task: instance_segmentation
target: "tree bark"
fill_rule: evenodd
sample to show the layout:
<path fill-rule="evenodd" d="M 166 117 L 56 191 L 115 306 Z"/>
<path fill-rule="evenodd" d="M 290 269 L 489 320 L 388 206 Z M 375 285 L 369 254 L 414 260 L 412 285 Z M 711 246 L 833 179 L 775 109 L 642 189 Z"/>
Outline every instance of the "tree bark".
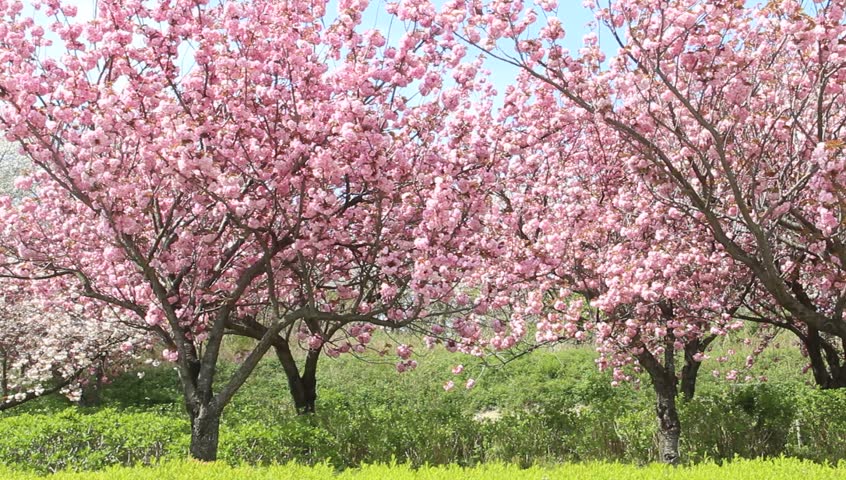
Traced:
<path fill-rule="evenodd" d="M 656 412 L 658 423 L 658 457 L 661 462 L 672 465 L 678 464 L 680 457 L 679 442 L 681 434 L 681 424 L 678 414 L 676 399 L 678 392 L 676 381 L 674 352 L 672 339 L 668 339 L 666 347 L 663 366 L 647 349 L 637 356 L 639 362 L 649 374 L 653 388 L 656 394 Z"/>
<path fill-rule="evenodd" d="M 310 350 L 308 351 L 301 379 L 303 384 L 305 394 L 302 413 L 315 413 L 316 409 L 316 401 L 317 397 L 316 388 L 317 385 L 316 378 L 317 365 L 320 353 L 320 350 Z"/>
<path fill-rule="evenodd" d="M 841 355 L 834 346 L 821 336 L 819 331 L 812 327 L 808 327 L 808 334 L 800 337 L 804 344 L 808 354 L 815 383 L 822 389 L 834 389 L 846 387 L 846 366 L 842 363 Z"/>
<path fill-rule="evenodd" d="M 310 414 L 316 412 L 316 366 L 319 355 L 319 350 L 310 350 L 307 355 L 302 375 L 287 344 L 281 338 L 274 343 L 274 349 L 288 380 L 289 390 L 298 415 Z"/>
<path fill-rule="evenodd" d="M 657 396 L 656 409 L 659 427 L 658 432 L 658 439 L 659 457 L 661 462 L 673 465 L 677 464 L 680 458 L 679 449 L 679 443 L 681 432 L 681 425 L 676 404 L 676 388 L 673 382 L 667 382 L 663 379 L 658 381 L 653 380 L 653 385 Z"/>
<path fill-rule="evenodd" d="M 193 458 L 203 461 L 213 461 L 217 459 L 217 455 L 219 439 L 219 430 L 221 413 L 206 406 L 201 406 L 191 410 L 189 413 L 191 421 L 191 429 L 190 452 Z"/>
<path fill-rule="evenodd" d="M 76 403 L 81 407 L 95 407 L 101 405 L 101 393 L 103 382 L 102 380 L 103 370 L 98 364 L 93 374 L 89 375 L 89 382 L 82 387 L 81 395 L 79 401 Z"/>
<path fill-rule="evenodd" d="M 0 378 L 0 396 L 4 401 L 8 393 L 8 361 L 7 356 L 4 350 L 0 350 L 0 356 L 2 356 L 2 378 Z"/>
<path fill-rule="evenodd" d="M 313 377 L 311 380 L 301 377 L 297 380 L 298 386 L 297 390 L 292 389 L 291 391 L 295 406 L 298 415 L 304 415 L 316 413 L 316 382 Z"/>
<path fill-rule="evenodd" d="M 685 364 L 682 370 L 681 387 L 681 392 L 685 401 L 689 401 L 693 399 L 695 395 L 698 372 L 702 362 L 693 361 Z"/>
<path fill-rule="evenodd" d="M 685 362 L 681 372 L 681 392 L 684 400 L 689 401 L 693 399 L 695 394 L 698 374 L 702 362 L 695 359 L 696 355 L 704 353 L 707 348 L 715 339 L 717 335 L 710 335 L 710 336 L 688 342 L 685 346 L 684 352 Z"/>

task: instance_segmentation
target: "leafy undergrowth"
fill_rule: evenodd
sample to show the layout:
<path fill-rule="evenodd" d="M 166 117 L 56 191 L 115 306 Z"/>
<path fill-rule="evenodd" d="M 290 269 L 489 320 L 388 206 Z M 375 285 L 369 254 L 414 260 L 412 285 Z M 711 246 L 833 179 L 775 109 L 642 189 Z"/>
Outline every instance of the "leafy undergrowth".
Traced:
<path fill-rule="evenodd" d="M 592 349 L 580 346 L 532 353 L 501 368 L 485 368 L 472 358 L 440 351 L 426 352 L 419 369 L 399 375 L 392 364 L 364 362 L 348 357 L 321 360 L 317 414 L 303 417 L 295 416 L 287 391 L 286 379 L 274 359 L 266 358 L 223 413 L 219 459 L 231 465 L 310 464 L 328 463 L 337 470 L 392 461 L 416 466 L 453 464 L 464 466 L 503 463 L 525 466 L 605 461 L 645 464 L 656 459 L 654 395 L 647 384 L 612 387 L 610 375 L 596 371 Z M 741 358 L 704 365 L 695 400 L 679 402 L 683 426 L 681 451 L 684 463 L 719 462 L 736 458 L 773 458 L 783 455 L 822 462 L 846 459 L 846 389 L 822 391 L 808 386 L 801 375 L 801 356 L 789 345 L 771 349 L 749 374 L 754 380 L 732 383 L 710 376 L 710 370 L 732 368 Z M 60 398 L 48 398 L 0 414 L 0 463 L 18 471 L 99 470 L 111 466 L 176 461 L 188 457 L 188 422 L 181 401 L 176 374 L 170 365 L 161 366 L 118 378 L 103 390 L 101 407 L 76 409 Z M 745 347 L 740 341 L 717 345 L 716 356 L 734 348 L 741 357 Z M 459 386 L 447 393 L 441 386 L 451 378 Z M 473 390 L 462 388 L 468 377 L 478 380 Z M 450 372 L 459 362 L 466 367 L 460 376 Z M 776 380 L 761 384 L 760 375 Z M 222 369 L 237 368 L 236 364 L 224 363 Z"/>
<path fill-rule="evenodd" d="M 295 464 L 267 467 L 233 467 L 221 462 L 208 464 L 191 461 L 169 462 L 154 467 L 112 468 L 99 472 L 62 472 L 45 477 L 0 469 L 0 477 L 9 480 L 32 480 L 46 478 L 53 480 L 185 480 L 200 478 L 207 480 L 322 480 L 326 479 L 349 480 L 373 480 L 377 479 L 408 480 L 414 479 L 427 480 L 538 480 L 576 478 L 582 480 L 654 479 L 693 480 L 720 479 L 755 480 L 764 478 L 774 480 L 829 480 L 846 479 L 846 465 L 832 467 L 799 460 L 782 458 L 771 460 L 739 460 L 721 465 L 708 463 L 687 467 L 674 468 L 656 464 L 643 467 L 629 465 L 602 463 L 568 464 L 550 468 L 538 467 L 523 469 L 513 465 L 489 464 L 471 468 L 449 466 L 412 468 L 405 465 L 373 465 L 337 472 L 329 465 L 304 466 Z"/>

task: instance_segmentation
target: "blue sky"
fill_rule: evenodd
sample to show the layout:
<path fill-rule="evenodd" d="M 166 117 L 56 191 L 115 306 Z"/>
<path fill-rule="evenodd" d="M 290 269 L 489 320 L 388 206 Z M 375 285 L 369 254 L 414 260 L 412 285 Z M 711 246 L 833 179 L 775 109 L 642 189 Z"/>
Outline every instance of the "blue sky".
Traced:
<path fill-rule="evenodd" d="M 583 36 L 589 32 L 588 24 L 593 20 L 593 13 L 582 5 L 582 0 L 559 0 L 561 5 L 558 15 L 567 33 L 564 42 L 564 46 L 574 53 L 581 47 Z M 375 28 L 386 32 L 391 26 L 393 31 L 398 32 L 403 26 L 390 23 L 391 17 L 384 11 L 387 0 L 371 0 L 370 5 L 363 18 L 362 26 L 366 28 Z M 516 68 L 495 60 L 488 60 L 485 67 L 491 71 L 491 80 L 500 94 L 502 94 L 505 86 L 512 82 L 516 75 Z M 337 0 L 331 0 L 327 11 L 333 14 L 337 11 Z M 444 3 L 440 0 L 435 0 L 436 6 Z M 526 5 L 531 5 L 531 0 L 526 0 Z M 605 42 L 609 47 L 611 42 Z M 611 51 L 606 50 L 610 55 Z"/>
<path fill-rule="evenodd" d="M 561 0 L 561 5 L 558 14 L 567 33 L 564 42 L 564 46 L 574 52 L 580 48 L 583 36 L 588 32 L 588 24 L 593 19 L 590 10 L 582 6 L 582 0 Z M 371 0 L 370 5 L 363 18 L 362 27 L 379 29 L 384 32 L 391 30 L 391 37 L 389 41 L 398 39 L 403 26 L 395 21 L 391 25 L 391 17 L 385 10 L 386 0 Z M 491 72 L 491 81 L 500 93 L 504 92 L 504 87 L 511 83 L 516 74 L 515 69 L 501 62 L 490 60 L 485 65 Z M 79 0 L 73 3 L 78 7 L 78 20 L 85 21 L 93 18 L 96 8 L 97 0 Z M 47 18 L 41 13 L 35 11 L 29 0 L 23 1 L 30 6 L 24 10 L 27 15 L 34 15 L 37 23 L 45 25 L 54 21 Z M 338 0 L 330 0 L 327 10 L 327 23 L 331 22 L 337 12 Z M 54 47 L 40 53 L 44 56 L 60 56 L 63 52 L 61 48 Z M 186 48 L 180 52 L 186 55 L 183 64 L 186 68 L 190 68 L 190 49 Z M 612 47 L 611 42 L 605 41 L 605 46 Z M 435 4 L 441 4 L 443 0 L 436 0 Z"/>

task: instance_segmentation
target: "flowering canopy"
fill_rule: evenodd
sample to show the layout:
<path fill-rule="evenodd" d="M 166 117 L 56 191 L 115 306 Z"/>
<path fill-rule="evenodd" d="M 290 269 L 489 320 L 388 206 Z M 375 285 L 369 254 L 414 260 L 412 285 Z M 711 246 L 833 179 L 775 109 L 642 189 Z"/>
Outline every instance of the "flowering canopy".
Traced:
<path fill-rule="evenodd" d="M 140 352 L 150 345 L 143 332 L 129 328 L 110 310 L 93 311 L 66 297 L 62 302 L 53 296 L 48 303 L 40 301 L 24 286 L 4 280 L 0 306 L 0 359 L 2 366 L 0 411 L 58 390 L 73 400 L 79 400 L 83 385 L 92 380 L 91 375 L 97 375 L 93 382 L 100 382 L 103 376 L 122 372 Z M 96 322 L 90 318 L 99 318 Z"/>
<path fill-rule="evenodd" d="M 774 1 L 752 8 L 738 1 L 664 0 L 586 0 L 602 27 L 585 37 L 583 47 L 572 54 L 565 46 L 561 17 L 571 5 L 550 1 L 450 1 L 437 9 L 424 0 L 399 1 L 397 16 L 426 25 L 442 49 L 465 53 L 468 44 L 522 72 L 505 100 L 503 119 L 516 118 L 517 138 L 503 147 L 507 154 L 523 156 L 516 166 L 529 172 L 510 192 L 517 204 L 537 195 L 540 203 L 516 215 L 510 229 L 553 259 L 552 266 L 569 257 L 576 259 L 560 268 L 566 297 L 575 291 L 573 284 L 589 294 L 592 305 L 609 315 L 625 305 L 636 318 L 616 315 L 617 323 L 600 322 L 598 339 L 608 338 L 624 360 L 650 343 L 648 332 L 671 332 L 689 340 L 705 331 L 702 312 L 712 311 L 716 333 L 735 324 L 722 316 L 736 313 L 742 299 L 751 320 L 790 327 L 807 346 L 830 337 L 846 338 L 846 271 L 844 267 L 844 161 L 842 84 L 846 28 L 843 2 Z M 578 325 L 554 312 L 538 327 L 554 338 L 560 328 L 576 333 Z M 669 299 L 683 310 L 680 320 L 664 326 L 655 322 Z M 842 374 L 843 352 L 831 341 L 826 352 L 831 375 Z M 544 162 L 565 150 L 570 171 L 548 169 Z M 609 59 L 598 40 L 608 38 L 619 50 Z M 582 305 L 560 299 L 572 318 L 578 318 Z M 544 260 L 527 258 L 517 267 L 532 272 Z M 568 142 L 586 144 L 573 155 L 566 151 Z M 533 313 L 538 315 L 544 297 L 537 293 Z M 534 214 L 550 207 L 564 213 Z"/>
<path fill-rule="evenodd" d="M 344 327 L 356 321 L 397 327 L 438 313 L 477 258 L 468 235 L 480 227 L 473 214 L 485 204 L 472 193 L 490 175 L 476 158 L 484 146 L 467 133 L 466 118 L 472 117 L 471 99 L 485 99 L 489 92 L 468 73 L 449 86 L 441 80 L 447 69 L 468 69 L 422 45 L 419 33 L 411 31 L 390 45 L 378 30 L 360 31 L 363 2 L 341 1 L 338 18 L 324 27 L 326 2 L 215 2 L 177 0 L 156 2 L 100 1 L 94 21 L 73 22 L 74 8 L 56 1 L 40 2 L 45 14 L 58 19 L 50 28 L 68 51 L 59 58 L 42 59 L 41 50 L 51 41 L 44 28 L 22 15 L 20 2 L 2 2 L 0 128 L 38 168 L 17 186 L 34 190 L 34 196 L 2 205 L 7 275 L 45 279 L 55 286 L 72 277 L 87 298 L 134 314 L 138 328 L 151 328 L 167 344 L 166 357 L 177 362 L 192 420 L 219 413 L 267 349 L 281 338 L 300 338 L 308 348 L 337 354 L 368 342 L 369 327 Z M 213 396 L 211 388 L 222 336 L 228 331 L 258 332 L 260 341 L 222 391 Z M 200 447 L 201 437 L 216 445 L 216 426 L 197 421 L 192 453 L 205 459 L 215 454 Z M 450 149 L 445 137 L 463 138 L 461 149 Z M 349 334 L 348 343 L 332 340 L 339 331 Z"/>

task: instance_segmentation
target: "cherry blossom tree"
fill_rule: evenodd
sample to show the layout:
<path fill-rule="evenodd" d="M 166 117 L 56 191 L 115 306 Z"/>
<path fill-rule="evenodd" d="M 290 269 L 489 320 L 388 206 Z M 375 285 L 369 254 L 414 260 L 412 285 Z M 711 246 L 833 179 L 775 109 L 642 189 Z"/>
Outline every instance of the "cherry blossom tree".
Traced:
<path fill-rule="evenodd" d="M 843 74 L 843 3 L 784 1 L 753 8 L 736 3 L 671 2 L 657 12 L 646 2 L 615 2 L 597 10 L 600 19 L 608 25 L 622 49 L 604 81 L 613 83 L 611 110 L 599 112 L 595 98 L 585 103 L 630 140 L 635 156 L 661 180 L 686 199 L 692 212 L 731 256 L 751 269 L 761 287 L 757 305 L 772 305 L 767 310 L 755 309 L 749 319 L 780 325 L 795 332 L 808 349 L 818 384 L 825 388 L 844 386 L 844 308 L 846 301 L 843 260 L 843 147 L 841 139 L 844 113 L 840 99 Z"/>
<path fill-rule="evenodd" d="M 612 246 L 609 266 L 592 271 L 610 291 L 588 299 L 607 314 L 639 295 L 653 305 L 655 319 L 663 302 L 662 293 L 644 289 L 656 247 L 669 256 L 671 267 L 679 257 L 696 261 L 695 268 L 680 275 L 681 296 L 697 311 L 704 303 L 695 301 L 703 282 L 718 312 L 789 329 L 799 336 L 808 351 L 817 382 L 826 388 L 842 385 L 846 295 L 844 261 L 842 97 L 844 37 L 843 2 L 778 1 L 755 7 L 733 1 L 706 2 L 695 0 L 614 0 L 584 3 L 595 11 L 599 28 L 584 38 L 583 47 L 573 54 L 564 46 L 563 16 L 570 5 L 544 1 L 452 1 L 436 8 L 427 1 L 400 1 L 394 9 L 397 17 L 426 26 L 441 47 L 455 53 L 475 47 L 494 60 L 517 68 L 521 73 L 504 105 L 505 117 L 529 110 L 520 133 L 538 143 L 554 138 L 542 155 L 552 157 L 564 147 L 555 135 L 586 124 L 593 127 L 568 141 L 589 143 L 585 151 L 614 158 L 599 170 L 590 168 L 594 160 L 582 162 L 576 171 L 550 175 L 542 185 L 578 181 L 599 186 L 631 179 L 634 226 L 623 221 L 601 233 L 631 234 L 642 243 L 634 250 Z M 728 268 L 713 268 L 700 252 L 719 252 Z M 630 343 L 633 336 L 613 328 L 599 336 Z M 742 298 L 720 294 L 720 289 L 732 284 L 744 285 Z M 618 53 L 609 59 L 600 46 L 600 36 L 617 45 Z M 665 250 L 663 235 L 681 235 L 682 244 Z M 519 153 L 525 142 L 513 142 L 505 148 Z M 576 257 L 583 256 L 585 243 L 575 243 Z M 582 209 L 584 200 L 577 198 L 568 208 Z M 640 318 L 649 318 L 648 312 L 635 306 Z M 649 358 L 636 358 L 649 371 Z M 741 311 L 730 298 L 743 299 Z M 660 286 L 678 287 L 655 277 Z M 633 286 L 635 296 L 621 294 Z M 694 272 L 704 266 L 700 279 Z"/>
<path fill-rule="evenodd" d="M 728 254 L 751 271 L 764 296 L 750 303 L 772 306 L 767 313 L 759 309 L 748 318 L 788 328 L 799 335 L 814 360 L 814 374 L 821 387 L 843 386 L 846 290 L 844 275 L 842 96 L 844 33 L 842 2 L 777 1 L 754 7 L 739 2 L 665 1 L 587 1 L 603 28 L 587 36 L 583 48 L 574 54 L 563 47 L 562 11 L 555 2 L 448 2 L 435 22 L 446 47 L 470 44 L 523 71 L 523 83 L 542 85 L 558 94 L 556 101 L 543 107 L 584 112 L 624 139 L 617 154 L 633 175 L 639 175 L 658 192 L 655 200 L 672 204 L 704 226 Z M 617 55 L 608 59 L 599 44 L 600 34 L 619 47 Z"/>
<path fill-rule="evenodd" d="M 52 296 L 49 302 L 38 301 L 37 292 L 25 288 L 31 285 L 4 281 L 0 303 L 0 388 L 2 395 L 0 410 L 5 410 L 46 395 L 60 391 L 72 400 L 79 401 L 87 383 L 100 383 L 106 376 L 119 374 L 134 363 L 138 355 L 150 344 L 142 332 L 127 327 L 122 319 L 108 310 L 93 311 L 67 297 L 61 300 Z"/>
<path fill-rule="evenodd" d="M 625 121 L 661 150 L 664 157 L 641 155 L 679 192 L 684 194 L 713 235 L 733 257 L 753 271 L 763 294 L 758 303 L 774 305 L 770 315 L 752 314 L 752 319 L 783 324 L 799 335 L 811 356 L 816 380 L 823 387 L 844 387 L 843 348 L 846 330 L 842 311 L 846 302 L 843 261 L 843 157 L 841 141 L 844 112 L 840 98 L 843 74 L 843 2 L 774 2 L 754 9 L 732 2 L 711 6 L 681 1 L 658 16 L 647 16 L 645 11 L 624 14 L 621 5 L 610 5 L 608 10 L 599 10 L 600 17 L 613 23 L 615 17 L 631 32 L 635 25 L 651 27 L 630 36 L 626 43 L 633 52 L 626 62 L 631 84 L 649 79 L 652 85 L 638 85 L 638 94 L 629 95 L 631 108 L 644 112 L 648 104 L 654 128 L 632 123 L 632 110 L 619 112 Z M 644 44 L 648 38 L 658 39 L 655 45 Z M 679 58 L 670 58 L 680 48 Z"/>
<path fill-rule="evenodd" d="M 402 326 L 475 305 L 466 294 L 451 302 L 476 258 L 470 233 L 481 228 L 474 215 L 485 203 L 472 192 L 493 175 L 480 164 L 482 144 L 475 144 L 462 115 L 472 115 L 471 100 L 488 97 L 487 87 L 467 74 L 445 85 L 442 72 L 460 67 L 461 56 L 446 56 L 428 47 L 414 30 L 389 45 L 380 31 L 359 29 L 365 3 L 340 1 L 338 16 L 325 26 L 326 2 L 176 0 L 155 2 L 99 1 L 95 20 L 77 23 L 73 6 L 55 1 L 40 2 L 43 13 L 56 21 L 46 29 L 22 14 L 20 2 L 2 2 L 0 127 L 37 168 L 16 186 L 34 191 L 33 196 L 3 205 L 6 276 L 44 280 L 57 292 L 70 282 L 91 305 L 105 305 L 133 318 L 133 327 L 152 331 L 164 345 L 163 356 L 176 363 L 191 424 L 191 455 L 204 461 L 216 458 L 220 415 L 268 349 L 275 348 L 293 384 L 310 387 L 318 353 L 336 354 L 367 345 L 370 325 Z M 218 391 L 214 389 L 222 340 L 227 332 L 253 336 L 259 341 Z M 310 348 L 302 374 L 286 358 L 295 339 Z M 58 42 L 68 51 L 58 59 L 42 53 L 50 41 Z M 452 149 L 447 139 L 463 139 L 461 149 Z M 405 348 L 399 353 L 406 368 L 412 366 Z M 305 391 L 302 406 L 314 403 Z"/>
<path fill-rule="evenodd" d="M 51 393 L 62 392 L 72 400 L 81 401 L 87 397 L 96 397 L 98 385 L 109 376 L 120 374 L 136 363 L 137 356 L 149 343 L 142 332 L 127 328 L 122 319 L 115 316 L 112 311 L 98 311 L 86 310 L 65 293 L 60 299 L 54 298 L 47 302 L 40 300 L 38 289 L 27 283 L 5 280 L 0 283 L 0 373 L 0 410 L 5 410 Z M 0 145 L 0 191 L 17 199 L 30 193 L 15 189 L 13 183 L 18 176 L 26 173 L 31 166 L 25 157 L 18 155 L 14 144 L 3 141 Z M 90 318 L 102 319 L 93 322 Z"/>
<path fill-rule="evenodd" d="M 543 103 L 545 94 L 517 88 L 510 91 L 502 115 L 512 117 L 506 128 L 498 127 L 493 152 L 505 162 L 495 194 L 498 211 L 491 212 L 485 233 L 502 243 L 502 252 L 485 273 L 486 281 L 498 284 L 491 309 L 507 308 L 511 313 L 507 322 L 492 322 L 480 315 L 470 335 L 460 331 L 459 347 L 467 352 L 478 347 L 496 350 L 525 346 L 525 335 L 535 332 L 528 348 L 568 341 L 596 342 L 599 368 L 613 370 L 613 384 L 639 380 L 635 373 L 645 371 L 656 394 L 660 459 L 673 464 L 678 460 L 681 429 L 676 400 L 680 392 L 687 400 L 694 396 L 698 371 L 712 341 L 744 325 L 732 317 L 749 293 L 749 275 L 707 233 L 678 209 L 654 202 L 645 184 L 629 176 L 613 154 L 613 136 L 604 136 L 607 149 L 595 150 L 589 133 L 598 127 L 588 118 L 566 125 L 567 112 L 544 112 L 545 118 L 538 119 L 537 103 L 513 102 L 517 97 L 535 95 L 535 101 Z M 486 325 L 494 331 L 492 335 L 477 335 Z"/>
<path fill-rule="evenodd" d="M 25 158 L 17 154 L 15 145 L 11 143 L 0 140 L 0 192 L 6 195 L 19 195 L 22 193 L 14 188 L 14 182 L 17 177 L 26 171 L 26 169 L 30 166 Z"/>

